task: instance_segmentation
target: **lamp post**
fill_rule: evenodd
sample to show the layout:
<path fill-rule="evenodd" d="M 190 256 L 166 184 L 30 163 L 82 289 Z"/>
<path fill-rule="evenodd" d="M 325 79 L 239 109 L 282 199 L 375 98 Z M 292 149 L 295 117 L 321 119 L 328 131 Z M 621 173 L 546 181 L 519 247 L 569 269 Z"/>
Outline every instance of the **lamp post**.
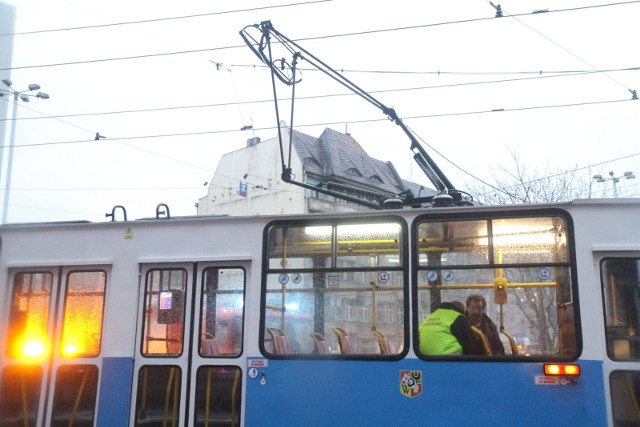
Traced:
<path fill-rule="evenodd" d="M 608 179 L 600 175 L 594 175 L 593 178 L 596 182 L 601 183 L 608 181 L 612 181 L 613 183 L 614 197 L 616 198 L 618 197 L 617 188 L 617 184 L 621 179 L 636 179 L 635 175 L 631 171 L 626 172 L 621 176 L 616 177 L 614 172 L 610 170 Z"/>
<path fill-rule="evenodd" d="M 30 84 L 27 89 L 21 91 L 15 90 L 12 86 L 12 81 L 9 79 L 1 79 L 6 88 L 0 88 L 0 97 L 7 95 L 13 95 L 14 98 L 12 114 L 12 121 L 10 130 L 9 147 L 5 185 L 2 220 L 2 224 L 6 224 L 12 171 L 12 163 L 17 117 L 17 110 L 18 100 L 25 102 L 29 102 L 31 97 L 43 99 L 49 99 L 49 94 L 39 91 L 41 85 L 35 84 Z M 2 171 L 4 147 L 0 147 L 0 178 L 1 180 Z M 38 93 L 30 93 L 36 91 Z"/>

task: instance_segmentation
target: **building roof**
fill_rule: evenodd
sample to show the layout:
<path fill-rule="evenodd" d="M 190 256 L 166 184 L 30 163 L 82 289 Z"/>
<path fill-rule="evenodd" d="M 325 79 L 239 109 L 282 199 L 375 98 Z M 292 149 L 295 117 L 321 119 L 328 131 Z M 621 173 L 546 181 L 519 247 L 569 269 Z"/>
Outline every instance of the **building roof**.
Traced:
<path fill-rule="evenodd" d="M 352 184 L 357 183 L 360 188 L 392 194 L 398 194 L 409 189 L 414 196 L 429 196 L 437 193 L 432 189 L 428 189 L 418 184 L 401 179 L 390 161 L 383 161 L 370 157 L 355 139 L 348 134 L 343 134 L 329 128 L 325 129 L 319 138 L 315 138 L 297 131 L 286 128 L 291 133 L 294 147 L 303 164 L 306 174 L 320 181 Z"/>

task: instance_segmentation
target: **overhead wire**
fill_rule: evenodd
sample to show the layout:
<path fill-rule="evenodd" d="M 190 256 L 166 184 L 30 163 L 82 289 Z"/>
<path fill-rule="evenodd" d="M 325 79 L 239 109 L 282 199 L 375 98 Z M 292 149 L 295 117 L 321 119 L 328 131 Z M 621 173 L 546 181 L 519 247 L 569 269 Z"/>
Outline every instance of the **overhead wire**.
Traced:
<path fill-rule="evenodd" d="M 621 102 L 627 100 L 612 100 L 610 101 L 599 101 L 558 105 L 553 105 L 530 107 L 524 107 L 512 109 L 500 109 L 501 112 L 516 111 L 521 111 L 531 109 L 551 108 L 568 107 L 604 103 Z M 120 139 L 131 139 L 152 138 L 172 136 L 198 135 L 211 133 L 230 132 L 233 131 L 215 131 L 213 132 L 203 132 L 176 134 L 160 135 L 151 135 L 135 137 L 117 138 Z M 450 115 L 484 114 L 490 112 L 497 112 L 494 110 L 489 111 L 482 111 L 455 113 L 448 113 L 433 115 L 409 117 L 405 119 L 412 119 L 434 117 L 440 117 Z M 553 11 L 548 12 L 562 12 L 566 11 L 627 4 L 640 2 L 640 0 L 634 1 L 621 2 L 604 5 L 587 6 Z M 299 40 L 315 40 L 324 38 L 345 36 L 346 35 L 359 35 L 368 34 L 372 32 L 358 32 L 339 35 L 335 35 L 302 39 Z M 215 48 L 213 49 L 188 50 L 177 52 L 165 53 L 164 55 L 211 51 L 225 48 Z M 86 63 L 113 60 L 122 59 L 132 59 L 145 57 L 149 57 L 148 55 L 123 58 L 111 58 L 81 62 L 76 63 Z M 396 31 L 406 29 L 425 27 L 424 24 L 420 26 L 395 28 L 393 29 L 377 30 L 373 32 Z M 455 85 L 476 84 L 484 84 L 487 82 L 468 82 Z M 197 108 L 194 106 L 187 106 L 183 107 L 168 107 L 164 109 L 189 108 Z M 90 142 L 88 141 L 70 141 L 66 142 L 59 142 L 55 144 L 83 142 Z M 132 21 L 130 22 L 120 23 L 120 25 L 139 23 L 143 22 Z M 298 125 L 298 127 L 311 126 L 316 126 L 319 124 L 310 124 L 306 125 Z M 34 144 L 32 145 L 21 145 L 24 147 L 42 145 L 48 144 Z M 441 23 L 426 25 L 427 26 L 443 25 L 448 23 Z M 98 114 L 116 114 L 121 112 L 95 113 Z M 450 21 L 449 23 L 461 23 L 467 21 Z M 39 67 L 37 66 L 31 66 L 29 67 L 18 67 L 10 69 Z M 361 122 L 381 121 L 379 120 L 365 120 Z M 188 16 L 174 18 L 179 19 L 189 18 Z M 60 117 L 71 117 L 75 115 L 66 115 Z M 593 72 L 606 72 L 603 70 L 598 70 Z M 148 111 L 156 111 L 161 109 L 152 109 Z M 68 65 L 72 63 L 66 63 L 58 65 Z M 515 16 L 530 15 L 528 14 L 521 14 Z M 326 95 L 324 96 L 341 96 L 340 95 Z M 479 18 L 478 20 L 484 20 L 488 18 Z M 416 90 L 414 89 L 399 89 L 402 90 Z M 227 48 L 234 48 L 239 46 L 232 46 Z M 50 64 L 45 66 L 53 66 L 56 64 Z M 75 29 L 81 28 L 69 28 L 68 30 Z M 547 77 L 558 77 L 556 76 L 544 76 Z M 359 71 L 351 70 L 354 73 Z M 267 102 L 265 101 L 254 101 L 257 102 Z M 153 54 L 151 56 L 157 56 L 159 55 Z M 511 81 L 520 79 L 510 79 Z M 53 30 L 59 31 L 64 29 Z M 374 72 L 382 72 L 380 71 L 371 71 Z M 540 76 L 535 78 L 541 78 Z"/>
<path fill-rule="evenodd" d="M 208 52 L 231 49 L 246 48 L 245 44 L 207 48 L 145 54 L 106 58 L 102 58 L 74 61 L 70 61 L 58 63 L 38 64 L 0 68 L 0 71 L 51 67 L 86 64 L 126 60 L 142 59 L 156 57 Z M 305 41 L 314 41 L 334 38 L 358 36 L 383 33 L 388 32 L 403 31 L 448 25 L 452 25 L 483 21 L 494 20 L 494 17 L 482 17 L 460 20 L 444 21 L 444 22 L 380 29 L 350 32 L 319 36 L 314 36 L 295 39 L 296 42 Z M 636 3 L 640 3 L 640 0 L 629 0 L 629 1 L 604 4 L 552 10 L 546 13 L 557 13 L 625 5 Z M 509 15 L 512 17 L 536 15 L 529 13 Z M 332 1 L 330 0 L 317 0 L 320 1 Z M 68 28 L 69 31 L 75 28 Z"/>
<path fill-rule="evenodd" d="M 480 110 L 465 112 L 441 113 L 409 116 L 405 116 L 403 120 L 413 120 L 439 117 L 502 113 L 553 108 L 560 108 L 619 103 L 634 101 L 631 99 L 617 99 L 615 100 L 606 100 L 563 104 L 506 108 L 487 110 Z M 234 129 L 213 130 L 193 132 L 181 132 L 149 135 L 127 136 L 121 136 L 113 139 L 122 140 L 134 140 L 158 138 L 194 136 L 240 132 L 242 130 Z M 387 122 L 388 118 L 377 118 L 375 119 L 345 120 L 330 122 L 305 123 L 296 125 L 297 128 L 302 128 L 337 125 L 347 122 L 351 124 L 360 123 Z M 61 141 L 21 144 L 14 148 L 21 148 L 95 142 L 94 138 L 85 140 Z M 256 131 L 276 130 L 276 126 L 256 127 Z M 3 145 L 0 145 L 0 149 L 7 147 Z"/>
<path fill-rule="evenodd" d="M 601 166 L 612 163 L 618 161 L 625 160 L 633 157 L 640 156 L 640 152 L 623 156 L 584 166 L 574 168 L 570 170 L 564 171 L 538 178 L 534 179 L 515 185 L 501 189 L 495 187 L 495 186 L 488 184 L 482 180 L 479 179 L 477 180 L 495 190 L 501 191 L 516 188 L 520 186 L 542 181 L 553 178 L 559 177 L 580 171 L 590 169 L 597 166 Z M 485 196 L 490 193 L 488 192 L 484 193 L 481 193 L 480 196 Z M 461 171 L 466 173 L 465 169 Z"/>
<path fill-rule="evenodd" d="M 207 172 L 211 172 L 211 169 L 198 166 L 180 160 L 157 152 L 132 145 L 122 141 L 122 139 L 135 139 L 133 138 L 108 138 L 108 140 L 121 144 L 130 148 L 141 151 L 186 165 L 195 168 L 200 169 Z M 37 112 L 46 118 L 52 118 L 64 124 L 92 134 L 94 132 L 85 128 L 61 119 L 61 118 L 53 116 L 48 116 L 34 109 L 21 104 L 20 105 L 21 107 L 32 111 Z M 90 142 L 97 143 L 96 138 L 77 141 L 70 141 L 59 143 L 54 143 L 53 145 L 57 145 Z M 35 143 L 33 144 L 24 144 L 16 145 L 12 148 L 47 146 L 52 144 L 46 143 Z M 1 150 L 9 147 L 6 145 L 0 145 Z M 0 97 L 0 100 L 5 100 L 5 97 Z M 10 102 L 7 99 L 6 102 Z"/>
<path fill-rule="evenodd" d="M 625 68 L 577 71 L 570 73 L 568 72 L 556 75 L 541 75 L 533 77 L 528 77 L 508 79 L 488 80 L 424 86 L 415 86 L 411 87 L 377 90 L 372 90 L 368 92 L 372 94 L 389 93 L 459 87 L 477 85 L 505 83 L 561 77 L 565 77 L 580 76 L 597 73 L 606 73 L 628 71 L 639 71 L 640 67 L 629 67 Z M 250 105 L 262 103 L 272 103 L 273 99 L 252 100 L 246 101 L 238 101 L 236 92 L 236 101 L 210 104 L 188 105 L 113 111 L 85 113 L 75 113 L 60 115 L 46 115 L 5 119 L 0 119 L 0 122 L 17 120 L 21 121 L 54 118 L 63 118 L 107 115 L 140 113 L 155 112 L 186 109 L 192 109 L 222 107 L 238 105 Z M 297 97 L 298 100 L 307 100 L 347 96 L 355 96 L 351 93 L 345 92 L 341 93 L 301 96 Z M 283 102 L 291 99 L 284 97 Z"/>
<path fill-rule="evenodd" d="M 290 3 L 286 4 L 255 7 L 218 12 L 212 12 L 186 15 L 178 16 L 127 21 L 102 24 L 87 25 L 83 26 L 46 29 L 0 34 L 0 36 L 16 36 L 56 32 L 70 31 L 91 29 L 129 25 L 143 24 L 167 21 L 198 18 L 202 17 L 217 16 L 238 13 L 242 13 L 281 8 L 319 3 L 331 2 L 335 0 L 311 0 L 309 1 Z"/>
<path fill-rule="evenodd" d="M 518 15 L 512 15 L 507 13 L 506 17 L 507 16 L 513 19 L 519 23 L 537 34 L 556 46 L 575 58 L 582 62 L 594 70 L 599 71 L 599 69 L 595 66 L 583 58 L 557 42 L 521 20 L 522 19 L 518 19 Z M 605 73 L 605 76 L 617 84 L 621 86 L 630 91 L 632 89 Z M 506 12 L 503 8 L 503 12 Z M 490 2 L 491 4 L 490 0 L 486 0 Z"/>

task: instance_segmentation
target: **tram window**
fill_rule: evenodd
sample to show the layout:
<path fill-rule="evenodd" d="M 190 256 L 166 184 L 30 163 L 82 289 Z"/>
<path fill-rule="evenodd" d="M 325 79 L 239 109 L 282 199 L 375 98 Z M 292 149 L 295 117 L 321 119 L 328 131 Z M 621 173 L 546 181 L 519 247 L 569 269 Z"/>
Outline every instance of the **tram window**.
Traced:
<path fill-rule="evenodd" d="M 380 224 L 352 224 L 340 225 L 336 227 L 337 235 L 337 267 L 370 267 L 397 266 L 401 265 L 400 238 L 401 226 L 397 223 L 382 223 Z"/>
<path fill-rule="evenodd" d="M 242 389 L 242 377 L 241 368 L 234 366 L 202 366 L 197 370 L 196 383 L 196 395 L 194 419 L 193 426 L 223 425 L 236 426 L 240 425 L 240 416 Z"/>
<path fill-rule="evenodd" d="M 162 426 L 169 425 L 174 426 L 179 425 L 178 419 L 180 408 L 181 378 L 181 369 L 177 366 L 145 366 L 140 369 L 138 376 L 137 394 L 136 399 L 135 426 Z"/>
<path fill-rule="evenodd" d="M 640 259 L 634 258 L 607 258 L 601 262 L 601 269 L 605 315 L 607 348 L 609 357 L 615 360 L 640 360 L 640 335 L 639 331 L 640 325 Z"/>
<path fill-rule="evenodd" d="M 566 236 L 567 230 L 564 219 L 557 217 L 530 217 L 522 218 L 496 219 L 492 221 L 493 256 L 496 263 L 503 264 L 538 263 L 552 262 L 568 262 L 568 253 L 566 245 Z"/>
<path fill-rule="evenodd" d="M 96 366 L 92 365 L 64 365 L 59 367 L 57 372 L 51 426 L 56 427 L 76 426 L 81 427 L 92 427 L 94 422 L 98 377 L 98 370 Z"/>
<path fill-rule="evenodd" d="M 11 298 L 11 313 L 9 317 L 9 328 L 7 336 L 7 356 L 17 359 L 40 360 L 45 357 L 50 348 L 51 344 L 47 338 L 47 328 L 49 317 L 49 305 L 51 298 L 51 287 L 53 280 L 53 274 L 46 272 L 22 272 L 15 275 L 13 281 L 13 294 Z"/>
<path fill-rule="evenodd" d="M 637 426 L 640 419 L 639 409 L 640 407 L 640 373 L 636 371 L 613 371 L 610 376 L 611 403 L 612 405 L 612 415 L 614 426 Z"/>
<path fill-rule="evenodd" d="M 40 366 L 26 366 L 11 366 L 4 369 L 2 373 L 2 381 L 0 384 L 0 425 L 36 425 L 36 421 L 40 396 L 42 374 L 42 370 Z"/>
<path fill-rule="evenodd" d="M 182 269 L 152 269 L 147 272 L 145 288 L 144 337 L 141 351 L 144 356 L 179 356 L 183 350 L 184 324 L 184 309 L 187 278 L 187 272 Z"/>
<path fill-rule="evenodd" d="M 73 272 L 68 275 L 65 299 L 65 306 L 61 348 L 61 354 L 65 357 L 88 357 L 97 356 L 100 352 L 105 291 L 106 275 L 104 271 L 85 271 L 81 272 Z"/>
<path fill-rule="evenodd" d="M 444 221 L 426 221 L 418 223 L 417 234 L 418 268 L 416 298 L 417 306 L 416 327 L 443 302 L 459 301 L 465 305 L 469 297 L 479 295 L 478 301 L 484 300 L 484 316 L 468 316 L 472 324 L 480 329 L 490 345 L 486 355 L 514 355 L 533 356 L 538 355 L 575 356 L 578 352 L 573 313 L 571 267 L 569 263 L 566 219 L 556 216 L 525 218 L 493 218 L 476 220 Z"/>
<path fill-rule="evenodd" d="M 13 291 L 7 338 L 7 353 L 11 358 L 38 361 L 45 357 L 49 350 L 51 344 L 47 337 L 49 312 L 53 275 L 47 272 L 21 272 L 14 275 Z"/>
<path fill-rule="evenodd" d="M 424 266 L 430 266 L 475 264 L 482 265 L 487 264 L 489 260 L 487 253 L 487 221 L 456 221 L 454 226 L 449 222 L 442 222 L 438 221 L 421 223 L 418 229 L 417 239 L 419 255 L 419 265 Z"/>
<path fill-rule="evenodd" d="M 245 273 L 243 269 L 237 268 L 209 268 L 204 271 L 202 287 L 200 355 L 205 357 L 236 356 L 240 355 L 242 351 L 244 312 Z"/>
<path fill-rule="evenodd" d="M 328 267 L 331 257 L 332 227 L 328 226 L 288 226 L 284 227 L 271 227 L 269 231 L 267 251 L 270 268 L 298 268 L 314 266 L 317 268 Z M 320 265 L 314 264 L 320 260 L 325 261 Z"/>
<path fill-rule="evenodd" d="M 368 357 L 398 355 L 403 351 L 405 343 L 405 290 L 406 274 L 403 257 L 406 252 L 402 224 L 394 220 L 367 224 L 339 224 L 288 227 L 280 225 L 272 227 L 267 235 L 269 268 L 265 277 L 262 340 L 266 354 L 294 357 L 301 355 L 343 354 Z"/>

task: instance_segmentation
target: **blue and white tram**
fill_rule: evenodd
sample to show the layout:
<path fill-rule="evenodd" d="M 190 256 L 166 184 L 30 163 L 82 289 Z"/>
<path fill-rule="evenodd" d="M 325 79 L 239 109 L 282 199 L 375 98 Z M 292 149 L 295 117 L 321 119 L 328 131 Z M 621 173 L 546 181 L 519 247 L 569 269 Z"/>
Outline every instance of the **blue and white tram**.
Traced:
<path fill-rule="evenodd" d="M 578 201 L 568 204 L 400 210 L 347 214 L 264 217 L 206 217 L 107 222 L 10 225 L 0 227 L 0 426 L 175 426 L 424 425 L 639 426 L 640 417 L 640 200 Z M 486 348 L 486 355 L 427 356 L 420 352 L 418 324 L 443 301 L 463 301 L 478 293 L 486 299 L 486 313 L 500 329 L 504 355 Z"/>

